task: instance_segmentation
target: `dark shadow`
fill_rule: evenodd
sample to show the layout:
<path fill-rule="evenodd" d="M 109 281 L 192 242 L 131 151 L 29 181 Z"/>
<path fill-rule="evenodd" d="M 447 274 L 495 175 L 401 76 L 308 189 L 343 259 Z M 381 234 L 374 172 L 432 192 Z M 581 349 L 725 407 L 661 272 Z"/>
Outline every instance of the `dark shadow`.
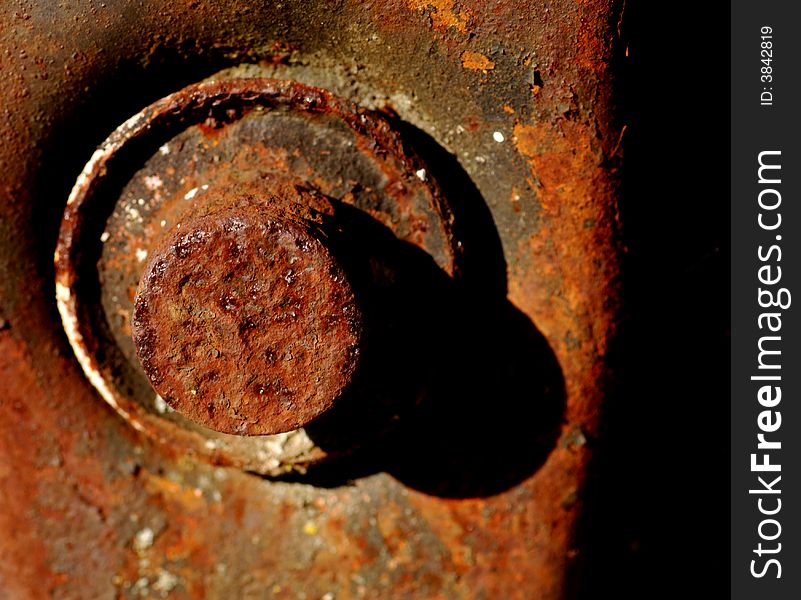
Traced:
<path fill-rule="evenodd" d="M 417 154 L 425 164 L 432 179 L 438 184 L 454 215 L 454 235 L 463 245 L 463 262 L 460 278 L 465 286 L 480 286 L 484 292 L 506 296 L 506 266 L 502 245 L 490 211 L 478 189 L 453 154 L 449 153 L 425 132 L 393 114 L 387 116 L 394 129 L 400 133 L 407 154 Z"/>
<path fill-rule="evenodd" d="M 305 428 L 312 439 L 333 458 L 309 468 L 307 473 L 282 478 L 322 486 L 337 486 L 377 471 L 387 471 L 410 487 L 432 494 L 450 497 L 471 497 L 497 494 L 522 481 L 539 468 L 556 442 L 564 408 L 564 384 L 559 366 L 547 343 L 525 315 L 492 290 L 466 286 L 444 273 L 423 250 L 397 239 L 390 231 L 365 214 L 345 205 L 338 207 L 331 241 L 344 262 L 363 301 L 367 333 L 359 375 L 347 398 L 342 398 L 333 410 Z M 365 259 L 364 246 L 371 248 L 370 257 Z M 356 239 L 358 247 L 348 247 Z"/>

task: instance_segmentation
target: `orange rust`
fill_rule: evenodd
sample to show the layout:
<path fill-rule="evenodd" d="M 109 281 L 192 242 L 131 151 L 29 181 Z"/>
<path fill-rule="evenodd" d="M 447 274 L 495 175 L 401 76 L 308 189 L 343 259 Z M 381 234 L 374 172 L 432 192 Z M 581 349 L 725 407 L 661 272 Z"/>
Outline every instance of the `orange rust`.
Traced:
<path fill-rule="evenodd" d="M 531 310 L 544 334 L 548 337 L 565 371 L 568 388 L 568 406 L 582 409 L 575 417 L 580 421 L 588 419 L 591 427 L 597 416 L 591 418 L 592 409 L 579 401 L 582 394 L 595 393 L 607 342 L 613 332 L 609 302 L 617 297 L 616 282 L 618 273 L 614 241 L 614 185 L 604 165 L 604 153 L 592 127 L 579 122 L 559 120 L 554 124 L 516 124 L 514 131 L 516 148 L 527 159 L 536 182 L 543 211 L 543 224 L 530 238 L 521 240 L 518 247 L 521 272 L 510 292 L 524 306 Z"/>
<path fill-rule="evenodd" d="M 455 0 L 404 0 L 411 11 L 415 11 L 428 10 L 430 15 L 433 28 L 445 32 L 450 28 L 454 28 L 460 33 L 467 33 L 470 29 L 470 22 L 473 17 L 473 12 L 462 3 L 461 4 Z"/>
<path fill-rule="evenodd" d="M 144 487 L 149 493 L 163 497 L 180 507 L 182 511 L 188 512 L 195 511 L 207 508 L 207 504 L 202 495 L 195 494 L 195 488 L 190 488 L 182 485 L 178 482 L 146 472 L 143 478 L 143 483 Z"/>
<path fill-rule="evenodd" d="M 461 54 L 462 64 L 464 68 L 474 70 L 481 70 L 485 71 L 494 69 L 495 63 L 486 56 L 478 52 L 466 51 Z"/>
<path fill-rule="evenodd" d="M 7 384 L 0 405 L 0 486 L 3 490 L 3 509 L 0 513 L 0 553 L 4 558 L 0 563 L 0 587 L 11 597 L 28 597 L 32 590 L 38 590 L 37 597 L 49 597 L 59 582 L 57 575 L 49 566 L 47 545 L 37 531 L 35 510 L 26 509 L 31 499 L 36 497 L 38 483 L 31 477 L 20 476 L 20 470 L 30 468 L 30 456 L 25 444 L 20 443 L 20 433 L 29 440 L 35 417 L 26 401 L 29 391 L 37 388 L 36 375 L 32 372 L 20 344 L 16 342 L 7 334 L 0 332 L 0 376 Z"/>
<path fill-rule="evenodd" d="M 36 398 L 51 398 L 41 373 L 28 368 L 33 362 L 23 345 L 16 341 L 9 332 L 0 332 L 0 374 L 7 383 L 0 406 L 0 458 L 6 470 L 14 473 L 13 485 L 3 485 L 3 509 L 0 513 L 0 550 L 5 558 L 0 564 L 0 588 L 5 592 L 20 592 L 12 597 L 31 598 L 85 594 L 100 596 L 107 594 L 109 582 L 96 577 L 96 569 L 107 571 L 118 561 L 116 532 L 108 527 L 113 507 L 123 501 L 123 497 L 115 487 L 104 467 L 93 458 L 92 449 L 98 442 L 94 433 L 83 430 L 60 429 L 53 432 L 51 419 L 55 416 L 64 424 L 82 417 L 80 412 L 86 396 L 75 391 L 59 397 L 58 415 L 37 403 Z M 68 539 L 72 550 L 70 556 L 63 556 L 48 543 L 49 539 Z M 64 375 L 69 372 L 63 360 L 56 359 L 53 364 Z"/>

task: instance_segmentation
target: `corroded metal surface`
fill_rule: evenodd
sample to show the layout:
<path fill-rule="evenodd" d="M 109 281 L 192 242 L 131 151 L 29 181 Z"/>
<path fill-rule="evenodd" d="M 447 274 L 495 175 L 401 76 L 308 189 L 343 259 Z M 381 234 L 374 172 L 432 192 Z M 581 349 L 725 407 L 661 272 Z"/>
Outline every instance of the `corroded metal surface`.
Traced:
<path fill-rule="evenodd" d="M 585 501 L 586 480 L 608 373 L 606 355 L 617 319 L 616 170 L 621 133 L 612 102 L 619 5 L 604 1 L 464 3 L 446 1 L 314 2 L 133 2 L 110 0 L 102 4 L 5 3 L 9 17 L 0 24 L 3 69 L 0 162 L 5 174 L 0 205 L 0 370 L 7 385 L 0 403 L 0 588 L 12 597 L 301 598 L 562 598 L 573 593 L 582 542 L 575 526 Z M 383 441 L 354 443 L 369 449 L 283 479 L 250 475 L 226 453 L 213 465 L 218 438 L 205 450 L 188 429 L 180 442 L 155 423 L 176 418 L 149 408 L 140 433 L 99 398 L 68 345 L 54 303 L 52 258 L 65 201 L 82 167 L 109 132 L 148 104 L 226 67 L 228 75 L 270 77 L 322 88 L 359 106 L 382 111 L 402 139 L 425 160 L 426 176 L 437 182 L 452 211 L 463 262 L 457 282 L 443 263 L 420 255 L 412 245 L 385 251 L 404 293 L 376 295 L 398 318 L 388 330 L 400 340 L 375 366 L 371 422 L 394 423 L 394 392 L 408 398 L 398 427 Z M 309 446 L 287 433 L 263 446 L 265 466 L 276 460 L 270 448 L 294 445 L 339 454 L 339 443 L 371 428 L 358 425 L 352 435 L 330 441 L 328 431 L 308 430 Z M 339 407 L 340 417 L 364 413 L 364 405 Z"/>
<path fill-rule="evenodd" d="M 218 431 L 234 434 L 276 434 L 298 429 L 329 409 L 351 382 L 357 366 L 362 325 L 354 293 L 344 273 L 316 233 L 301 224 L 279 219 L 267 211 L 239 209 L 215 213 L 187 222 L 152 255 L 144 271 L 135 302 L 132 331 L 140 362 L 157 392 L 169 405 L 194 421 Z"/>

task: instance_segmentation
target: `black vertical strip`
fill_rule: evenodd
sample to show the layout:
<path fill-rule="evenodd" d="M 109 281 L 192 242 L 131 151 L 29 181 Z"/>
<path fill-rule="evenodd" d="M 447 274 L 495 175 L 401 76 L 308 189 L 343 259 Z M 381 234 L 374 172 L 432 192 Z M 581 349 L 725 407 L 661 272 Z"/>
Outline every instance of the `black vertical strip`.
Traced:
<path fill-rule="evenodd" d="M 729 53 L 726 4 L 715 2 L 625 0 L 621 27 L 623 56 L 617 66 L 625 124 L 621 214 L 626 252 L 623 263 L 626 322 L 621 328 L 614 359 L 618 387 L 605 404 L 603 442 L 599 448 L 598 499 L 590 520 L 591 540 L 585 552 L 586 576 L 581 598 L 627 600 L 719 599 L 728 596 L 728 487 L 729 334 L 729 201 L 727 144 L 729 116 L 724 95 L 730 77 L 724 67 Z"/>
<path fill-rule="evenodd" d="M 798 315 L 801 305 L 801 161 L 799 70 L 801 66 L 801 34 L 797 3 L 765 1 L 731 3 L 731 491 L 731 598 L 769 598 L 773 600 L 801 598 L 801 548 L 799 491 L 801 450 L 801 397 L 801 329 Z M 781 471 L 752 470 L 752 463 L 781 466 Z M 763 183 L 759 181 L 760 152 L 763 164 L 781 165 L 781 169 L 763 169 Z M 780 449 L 767 445 L 758 449 L 760 433 L 766 442 L 782 443 Z M 775 227 L 781 214 L 781 225 L 772 230 L 759 226 L 760 213 L 765 227 Z M 781 380 L 752 379 L 752 377 L 781 376 Z M 760 351 L 781 351 L 777 354 L 763 353 L 760 369 Z M 781 388 L 781 401 L 776 404 L 777 388 Z M 788 296 L 796 301 L 786 308 Z"/>

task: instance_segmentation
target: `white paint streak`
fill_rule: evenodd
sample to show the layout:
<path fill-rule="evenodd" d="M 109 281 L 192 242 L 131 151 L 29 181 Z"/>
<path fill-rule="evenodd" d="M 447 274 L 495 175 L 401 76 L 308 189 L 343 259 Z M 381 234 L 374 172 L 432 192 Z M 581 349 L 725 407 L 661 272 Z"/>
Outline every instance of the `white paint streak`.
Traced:
<path fill-rule="evenodd" d="M 76 183 L 72 189 L 67 202 L 68 206 L 74 203 L 80 195 L 83 195 L 83 191 L 94 177 L 94 174 L 97 164 L 106 158 L 112 151 L 106 151 L 103 146 L 95 151 L 77 179 Z"/>
<path fill-rule="evenodd" d="M 86 350 L 83 337 L 80 331 L 75 309 L 75 302 L 70 288 L 60 282 L 56 282 L 56 293 L 57 307 L 61 317 L 65 332 L 80 365 L 86 376 L 104 399 L 124 418 L 129 421 L 134 428 L 141 432 L 146 431 L 141 423 L 125 410 L 121 408 L 113 391 L 97 368 L 96 363 Z"/>

